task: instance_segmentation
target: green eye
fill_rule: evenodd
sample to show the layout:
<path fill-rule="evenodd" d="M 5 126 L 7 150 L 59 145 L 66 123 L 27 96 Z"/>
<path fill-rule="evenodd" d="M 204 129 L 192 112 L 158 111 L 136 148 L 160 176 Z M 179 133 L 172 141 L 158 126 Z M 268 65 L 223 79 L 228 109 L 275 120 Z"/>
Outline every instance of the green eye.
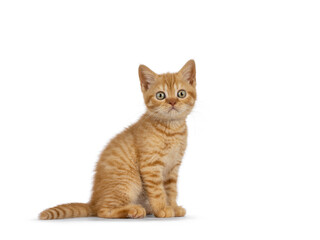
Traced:
<path fill-rule="evenodd" d="M 166 96 L 164 92 L 160 91 L 156 93 L 156 98 L 159 100 L 163 100 Z"/>
<path fill-rule="evenodd" d="M 178 97 L 181 98 L 185 98 L 187 94 L 185 90 L 179 90 L 177 94 Z"/>

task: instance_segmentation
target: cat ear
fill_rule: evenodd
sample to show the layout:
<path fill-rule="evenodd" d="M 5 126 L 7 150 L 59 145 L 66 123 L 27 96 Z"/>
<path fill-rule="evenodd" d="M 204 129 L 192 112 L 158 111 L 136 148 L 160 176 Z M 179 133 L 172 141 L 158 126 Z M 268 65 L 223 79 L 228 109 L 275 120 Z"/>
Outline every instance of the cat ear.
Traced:
<path fill-rule="evenodd" d="M 155 81 L 157 74 L 155 73 L 150 69 L 144 65 L 140 65 L 139 68 L 139 75 L 141 86 L 144 91 L 148 90 L 151 84 Z"/>
<path fill-rule="evenodd" d="M 183 79 L 190 83 L 191 85 L 195 86 L 196 80 L 196 72 L 195 61 L 191 59 L 183 66 L 179 72 L 180 73 L 181 73 Z"/>

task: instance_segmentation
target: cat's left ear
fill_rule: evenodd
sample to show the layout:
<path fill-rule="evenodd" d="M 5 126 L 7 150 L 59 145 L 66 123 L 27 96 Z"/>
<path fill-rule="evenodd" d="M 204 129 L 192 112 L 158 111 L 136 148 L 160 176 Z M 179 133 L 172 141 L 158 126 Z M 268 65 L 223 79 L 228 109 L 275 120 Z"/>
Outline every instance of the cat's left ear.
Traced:
<path fill-rule="evenodd" d="M 181 73 L 183 79 L 188 82 L 193 86 L 197 85 L 196 84 L 196 70 L 195 61 L 192 59 L 191 59 L 183 66 L 179 72 L 180 73 Z"/>
<path fill-rule="evenodd" d="M 139 76 L 142 90 L 144 91 L 148 90 L 151 84 L 154 83 L 156 78 L 157 74 L 155 73 L 150 69 L 146 66 L 144 65 L 140 65 L 139 68 Z"/>

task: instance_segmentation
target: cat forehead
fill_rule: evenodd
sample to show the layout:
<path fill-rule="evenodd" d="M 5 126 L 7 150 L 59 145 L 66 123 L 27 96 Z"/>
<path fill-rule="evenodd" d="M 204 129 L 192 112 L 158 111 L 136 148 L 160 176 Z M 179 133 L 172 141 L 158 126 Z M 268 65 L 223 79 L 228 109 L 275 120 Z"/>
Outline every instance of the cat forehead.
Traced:
<path fill-rule="evenodd" d="M 166 89 L 173 89 L 180 88 L 183 84 L 182 80 L 176 75 L 178 74 L 171 73 L 167 73 L 159 76 L 158 81 L 158 86 L 160 86 Z"/>

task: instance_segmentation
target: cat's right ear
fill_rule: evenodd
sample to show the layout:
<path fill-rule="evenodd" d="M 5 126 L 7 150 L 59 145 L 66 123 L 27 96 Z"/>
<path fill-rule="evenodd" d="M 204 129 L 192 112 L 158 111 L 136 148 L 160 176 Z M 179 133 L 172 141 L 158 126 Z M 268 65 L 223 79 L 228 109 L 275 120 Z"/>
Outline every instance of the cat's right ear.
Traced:
<path fill-rule="evenodd" d="M 146 66 L 144 65 L 140 65 L 139 68 L 139 76 L 142 90 L 145 91 L 147 91 L 152 83 L 155 81 L 157 74 L 155 73 L 150 69 Z"/>

